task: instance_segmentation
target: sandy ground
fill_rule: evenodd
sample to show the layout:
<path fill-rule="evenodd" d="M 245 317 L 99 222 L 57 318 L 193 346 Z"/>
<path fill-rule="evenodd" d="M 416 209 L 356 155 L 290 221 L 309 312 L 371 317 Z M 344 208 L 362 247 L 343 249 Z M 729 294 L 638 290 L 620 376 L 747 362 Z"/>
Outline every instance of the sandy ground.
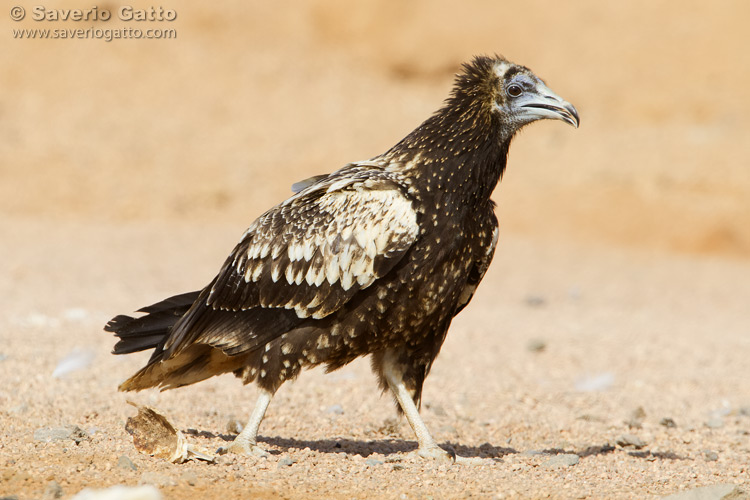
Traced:
<path fill-rule="evenodd" d="M 750 90 L 746 2 L 632 2 L 616 6 L 594 1 L 551 2 L 425 2 L 310 2 L 304 5 L 179 3 L 176 40 L 18 40 L 11 29 L 50 27 L 0 16 L 0 208 L 0 495 L 41 499 L 54 481 L 69 498 L 85 487 L 155 483 L 166 498 L 601 498 L 653 498 L 704 485 L 733 482 L 750 491 L 750 314 Z M 287 197 L 292 182 L 382 152 L 438 107 L 460 62 L 477 53 L 499 52 L 532 68 L 582 113 L 579 131 L 554 122 L 531 126 L 513 144 L 508 172 L 495 197 L 503 231 L 495 261 L 471 306 L 457 318 L 425 387 L 423 416 L 439 442 L 464 456 L 484 459 L 480 465 L 451 467 L 414 460 L 415 441 L 406 422 L 396 420 L 390 397 L 380 397 L 365 359 L 327 376 L 316 369 L 280 389 L 261 428 L 261 441 L 272 453 L 269 460 L 223 456 L 215 463 L 172 464 L 138 453 L 124 425 L 135 412 L 128 399 L 160 409 L 195 444 L 213 451 L 233 437 L 227 425 L 250 414 L 257 391 L 227 376 L 168 393 L 117 394 L 116 386 L 145 362 L 145 355 L 110 356 L 113 339 L 100 328 L 112 316 L 208 283 L 246 226 L 267 207 Z M 86 435 L 45 442 L 42 432 L 77 425 Z M 629 433 L 644 442 L 640 449 L 616 444 Z M 48 8 L 89 8 L 89 4 L 49 1 Z M 576 465 L 554 465 L 572 453 L 580 458 Z M 61 23 L 52 27 L 86 27 L 91 24 Z M 117 464 L 128 456 L 136 470 Z M 78 369 L 61 374 L 70 359 Z"/>
<path fill-rule="evenodd" d="M 247 496 L 297 498 L 446 498 L 466 496 L 524 498 L 649 498 L 700 485 L 727 482 L 750 485 L 747 466 L 750 452 L 750 388 L 747 383 L 748 330 L 747 299 L 750 295 L 750 264 L 745 262 L 597 248 L 510 236 L 503 239 L 497 258 L 471 308 L 458 317 L 425 388 L 423 415 L 439 441 L 465 456 L 488 458 L 484 465 L 446 467 L 408 458 L 416 443 L 406 422 L 394 423 L 390 397 L 380 397 L 366 362 L 358 362 L 328 376 L 315 369 L 280 390 L 261 429 L 262 442 L 274 454 L 267 460 L 222 457 L 217 465 L 198 463 L 175 465 L 137 453 L 123 425 L 135 412 L 126 399 L 157 407 L 182 430 L 196 429 L 189 441 L 213 451 L 231 438 L 226 425 L 234 418 L 246 419 L 257 393 L 229 375 L 176 391 L 118 395 L 114 387 L 144 362 L 144 356 L 110 357 L 112 339 L 99 329 L 113 311 L 126 310 L 207 279 L 235 232 L 228 226 L 136 224 L 102 225 L 67 223 L 54 226 L 29 220 L 2 225 L 18 242 L 2 261 L 3 293 L 8 314 L 2 318 L 4 387 L 0 393 L 4 434 L 0 446 L 4 491 L 26 499 L 40 496 L 49 481 L 57 481 L 68 495 L 84 487 L 156 481 L 169 499 L 198 494 L 211 498 Z M 34 439 L 35 430 L 76 424 L 91 436 L 77 445 L 70 439 L 45 443 Z M 92 357 L 89 366 L 58 378 L 51 376 L 59 362 L 75 351 Z M 544 462 L 561 452 L 581 455 L 577 466 L 548 469 Z M 617 446 L 617 438 L 630 432 L 647 443 L 638 451 Z M 135 472 L 116 467 L 120 456 L 128 456 L 138 468 Z M 642 408 L 641 429 L 628 426 L 638 408 Z M 669 429 L 659 422 L 671 417 L 677 426 Z M 279 467 L 278 460 L 289 457 L 297 463 Z M 370 467 L 364 461 L 374 458 L 385 462 Z M 46 247 L 37 245 L 43 233 Z"/>

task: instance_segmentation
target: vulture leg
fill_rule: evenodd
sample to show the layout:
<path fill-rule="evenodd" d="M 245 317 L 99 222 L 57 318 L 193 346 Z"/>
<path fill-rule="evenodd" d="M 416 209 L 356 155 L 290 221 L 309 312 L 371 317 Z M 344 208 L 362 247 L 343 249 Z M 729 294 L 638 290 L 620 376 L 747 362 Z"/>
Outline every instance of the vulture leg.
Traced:
<path fill-rule="evenodd" d="M 244 455 L 253 455 L 261 457 L 267 457 L 268 453 L 261 447 L 257 443 L 257 435 L 260 424 L 264 417 L 265 413 L 272 398 L 273 394 L 262 389 L 255 407 L 245 427 L 240 433 L 224 451 Z"/>
<path fill-rule="evenodd" d="M 416 436 L 418 444 L 417 454 L 421 457 L 434 459 L 440 461 L 456 461 L 455 454 L 440 448 L 435 442 L 420 415 L 411 393 L 404 382 L 404 369 L 396 361 L 392 352 L 388 352 L 384 356 L 382 362 L 382 372 L 389 387 L 397 400 Z"/>

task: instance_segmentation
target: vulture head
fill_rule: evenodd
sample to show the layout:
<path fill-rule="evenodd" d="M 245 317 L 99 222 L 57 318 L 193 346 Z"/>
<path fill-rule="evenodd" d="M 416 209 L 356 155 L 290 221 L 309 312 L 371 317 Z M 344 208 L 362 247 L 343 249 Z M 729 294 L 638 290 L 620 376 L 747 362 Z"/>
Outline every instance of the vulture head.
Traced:
<path fill-rule="evenodd" d="M 555 93 L 527 67 L 515 64 L 499 56 L 492 57 L 480 56 L 463 66 L 463 71 L 458 74 L 450 97 L 441 110 L 437 113 L 432 133 L 455 137 L 468 136 L 478 140 L 499 135 L 500 143 L 510 140 L 517 131 L 527 124 L 543 119 L 561 120 L 575 127 L 580 123 L 578 112 L 574 107 Z"/>
<path fill-rule="evenodd" d="M 495 60 L 493 66 L 497 78 L 489 77 L 494 86 L 493 99 L 493 111 L 502 114 L 505 118 L 506 123 L 518 129 L 527 124 L 537 120 L 546 119 L 561 120 L 577 128 L 580 122 L 578 113 L 574 106 L 564 100 L 547 87 L 544 82 L 526 67 L 513 64 L 503 60 Z"/>

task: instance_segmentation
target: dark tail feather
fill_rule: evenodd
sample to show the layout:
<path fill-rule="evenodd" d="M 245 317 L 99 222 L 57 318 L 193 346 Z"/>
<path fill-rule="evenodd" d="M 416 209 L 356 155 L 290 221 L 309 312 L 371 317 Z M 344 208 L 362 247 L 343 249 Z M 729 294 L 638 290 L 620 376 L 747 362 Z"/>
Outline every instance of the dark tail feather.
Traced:
<path fill-rule="evenodd" d="M 174 296 L 152 305 L 142 308 L 137 312 L 143 312 L 148 314 L 139 318 L 123 315 L 119 315 L 110 320 L 104 328 L 105 331 L 112 332 L 120 339 L 114 347 L 113 354 L 126 354 L 158 347 L 168 336 L 172 327 L 188 310 L 198 297 L 200 292 L 196 291 Z"/>

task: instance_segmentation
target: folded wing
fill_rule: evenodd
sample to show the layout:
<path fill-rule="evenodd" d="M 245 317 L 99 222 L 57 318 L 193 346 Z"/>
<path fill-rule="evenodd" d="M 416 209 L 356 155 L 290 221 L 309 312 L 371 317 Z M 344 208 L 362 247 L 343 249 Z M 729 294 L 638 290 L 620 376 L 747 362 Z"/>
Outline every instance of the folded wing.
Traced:
<path fill-rule="evenodd" d="M 175 326 L 163 348 L 167 358 L 196 343 L 218 347 L 232 356 L 257 348 L 303 321 L 324 318 L 339 309 L 357 294 L 385 276 L 411 248 L 419 233 L 417 214 L 404 187 L 387 172 L 355 164 L 309 186 L 263 215 L 248 229 L 213 282 L 201 294 L 198 301 Z"/>

